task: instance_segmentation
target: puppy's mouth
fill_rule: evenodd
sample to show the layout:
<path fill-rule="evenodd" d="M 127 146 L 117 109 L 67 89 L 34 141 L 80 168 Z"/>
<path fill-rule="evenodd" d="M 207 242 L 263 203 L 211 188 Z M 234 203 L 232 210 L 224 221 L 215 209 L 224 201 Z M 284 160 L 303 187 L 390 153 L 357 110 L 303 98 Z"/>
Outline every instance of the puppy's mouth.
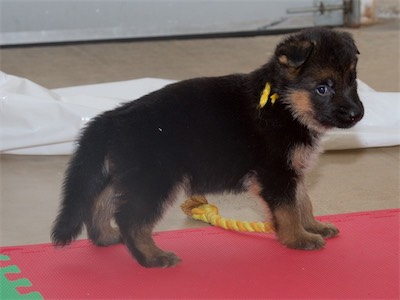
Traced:
<path fill-rule="evenodd" d="M 337 123 L 335 127 L 345 129 L 350 128 L 354 126 L 358 123 L 359 120 L 356 121 L 355 121 L 344 123 Z"/>
<path fill-rule="evenodd" d="M 362 108 L 358 110 L 350 110 L 344 111 L 344 110 L 336 112 L 332 117 L 325 120 L 318 120 L 324 127 L 331 128 L 333 127 L 345 129 L 350 128 L 357 124 L 363 117 L 364 113 L 364 109 Z"/>

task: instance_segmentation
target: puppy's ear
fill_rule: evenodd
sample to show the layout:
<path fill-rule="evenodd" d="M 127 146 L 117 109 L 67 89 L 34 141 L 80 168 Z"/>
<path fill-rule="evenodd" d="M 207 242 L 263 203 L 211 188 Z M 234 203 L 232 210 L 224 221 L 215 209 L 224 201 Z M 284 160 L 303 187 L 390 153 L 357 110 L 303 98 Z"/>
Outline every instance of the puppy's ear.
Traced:
<path fill-rule="evenodd" d="M 352 48 L 356 54 L 360 54 L 360 53 L 351 34 L 350 34 L 346 32 L 341 32 L 341 35 L 347 43 L 350 50 Z"/>
<path fill-rule="evenodd" d="M 360 52 L 356 45 L 354 41 L 352 41 L 352 45 L 357 55 L 361 54 L 360 53 Z"/>
<path fill-rule="evenodd" d="M 280 64 L 284 66 L 293 68 L 297 68 L 304 64 L 312 52 L 315 46 L 315 42 L 308 40 L 300 40 L 296 38 L 289 39 L 285 41 L 278 45 L 276 49 L 275 54 Z"/>

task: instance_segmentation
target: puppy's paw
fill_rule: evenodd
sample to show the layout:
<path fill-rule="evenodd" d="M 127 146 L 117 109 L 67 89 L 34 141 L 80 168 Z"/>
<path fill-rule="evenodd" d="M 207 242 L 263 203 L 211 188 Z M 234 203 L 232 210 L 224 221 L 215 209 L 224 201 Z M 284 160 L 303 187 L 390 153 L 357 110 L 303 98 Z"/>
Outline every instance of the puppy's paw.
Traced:
<path fill-rule="evenodd" d="M 338 235 L 340 231 L 337 228 L 337 227 L 332 224 L 328 223 L 320 223 L 323 225 L 323 229 L 318 233 L 320 234 L 325 238 L 330 238 L 334 237 Z"/>
<path fill-rule="evenodd" d="M 162 268 L 173 267 L 180 263 L 181 259 L 173 253 L 171 252 L 164 252 L 162 253 L 157 255 L 149 258 L 145 261 L 141 262 L 141 263 L 144 267 L 151 268 Z"/>
<path fill-rule="evenodd" d="M 322 236 L 324 238 L 330 238 L 334 237 L 338 235 L 340 231 L 333 224 L 320 222 L 316 222 L 314 225 L 307 228 L 305 229 L 308 231 L 312 233 L 318 234 Z"/>
<path fill-rule="evenodd" d="M 306 250 L 317 250 L 323 248 L 325 244 L 325 242 L 321 235 L 306 232 L 302 234 L 291 238 L 286 240 L 285 239 L 281 240 L 282 243 L 289 248 L 295 249 Z"/>

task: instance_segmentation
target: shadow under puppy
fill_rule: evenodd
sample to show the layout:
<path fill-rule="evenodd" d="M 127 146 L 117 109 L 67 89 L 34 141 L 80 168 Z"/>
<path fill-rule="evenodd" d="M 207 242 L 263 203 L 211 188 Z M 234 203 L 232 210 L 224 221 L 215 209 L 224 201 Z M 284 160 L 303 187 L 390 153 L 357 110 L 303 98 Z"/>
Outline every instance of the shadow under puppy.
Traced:
<path fill-rule="evenodd" d="M 176 265 L 180 260 L 176 255 L 158 248 L 152 238 L 152 229 L 179 189 L 183 188 L 188 195 L 229 192 L 253 191 L 267 203 L 272 213 L 277 236 L 280 242 L 291 248 L 312 250 L 324 247 L 324 239 L 339 234 L 335 226 L 315 220 L 304 182 L 305 173 L 311 167 L 319 153 L 321 136 L 331 127 L 350 128 L 363 117 L 364 110 L 357 93 L 356 68 L 358 51 L 350 34 L 326 29 L 311 29 L 288 37 L 278 45 L 270 61 L 252 73 L 186 80 L 168 86 L 94 118 L 82 132 L 76 151 L 70 162 L 64 181 L 62 205 L 52 232 L 53 243 L 60 246 L 70 243 L 81 231 L 84 223 L 92 243 L 102 246 L 123 242 L 140 264 L 146 267 L 167 267 Z M 117 229 L 111 226 L 112 219 L 117 223 Z"/>

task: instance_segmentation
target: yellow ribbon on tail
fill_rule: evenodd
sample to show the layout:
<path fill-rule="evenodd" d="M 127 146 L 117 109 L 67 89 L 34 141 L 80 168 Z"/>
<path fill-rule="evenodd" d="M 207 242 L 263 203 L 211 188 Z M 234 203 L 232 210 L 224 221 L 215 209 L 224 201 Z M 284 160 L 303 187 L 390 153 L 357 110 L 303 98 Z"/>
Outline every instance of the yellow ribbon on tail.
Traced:
<path fill-rule="evenodd" d="M 263 91 L 260 98 L 259 107 L 262 108 L 267 104 L 270 99 L 272 105 L 274 104 L 279 97 L 280 96 L 276 93 L 275 93 L 271 95 L 271 86 L 269 82 L 267 82 Z"/>
<path fill-rule="evenodd" d="M 185 214 L 191 217 L 196 220 L 200 220 L 215 226 L 230 230 L 241 232 L 249 232 L 270 233 L 275 232 L 272 223 L 262 222 L 252 222 L 240 221 L 229 219 L 224 218 L 219 215 L 218 208 L 214 205 L 208 203 L 207 199 L 203 196 L 199 195 L 195 195 L 187 199 L 181 206 L 181 208 Z"/>

